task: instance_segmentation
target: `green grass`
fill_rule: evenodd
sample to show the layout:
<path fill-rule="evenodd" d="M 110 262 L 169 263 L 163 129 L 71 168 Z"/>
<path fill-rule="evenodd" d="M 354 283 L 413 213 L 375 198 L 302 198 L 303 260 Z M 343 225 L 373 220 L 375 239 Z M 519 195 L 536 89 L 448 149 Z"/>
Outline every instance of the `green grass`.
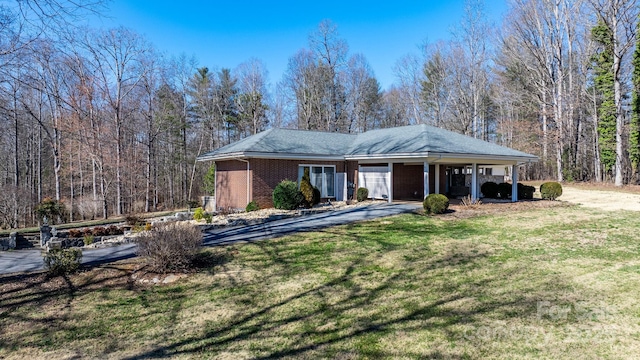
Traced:
<path fill-rule="evenodd" d="M 633 358 L 640 350 L 640 286 L 640 216 L 634 212 L 610 213 L 576 207 L 560 207 L 462 218 L 405 215 L 255 243 L 210 249 L 218 264 L 166 286 L 139 285 L 131 279 L 132 263 L 122 263 L 94 269 L 64 280 L 35 276 L 0 279 L 0 358 L 90 357 L 105 358 L 166 357 L 193 358 L 440 358 L 444 359 Z"/>

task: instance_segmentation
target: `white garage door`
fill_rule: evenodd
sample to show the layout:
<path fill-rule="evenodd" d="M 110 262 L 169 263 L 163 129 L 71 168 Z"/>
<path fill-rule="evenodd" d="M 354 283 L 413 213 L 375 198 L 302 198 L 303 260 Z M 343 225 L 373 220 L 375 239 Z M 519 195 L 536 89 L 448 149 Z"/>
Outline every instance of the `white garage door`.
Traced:
<path fill-rule="evenodd" d="M 369 195 L 370 198 L 379 199 L 388 199 L 389 194 L 390 176 L 389 168 L 386 166 L 360 166 L 358 174 L 358 186 L 363 187 L 368 189 Z"/>

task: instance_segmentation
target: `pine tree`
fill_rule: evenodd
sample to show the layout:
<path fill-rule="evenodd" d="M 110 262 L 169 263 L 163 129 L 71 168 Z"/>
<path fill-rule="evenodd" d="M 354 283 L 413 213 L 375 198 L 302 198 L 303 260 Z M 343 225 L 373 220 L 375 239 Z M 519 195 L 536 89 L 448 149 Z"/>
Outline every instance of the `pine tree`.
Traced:
<path fill-rule="evenodd" d="M 598 108 L 598 135 L 601 157 L 601 161 L 605 168 L 605 173 L 611 173 L 616 161 L 616 109 L 614 95 L 613 52 L 613 36 L 610 29 L 601 19 L 596 26 L 592 28 L 591 33 L 593 39 L 600 45 L 600 49 L 592 58 L 594 65 L 595 79 L 594 77 L 595 86 L 601 97 L 601 101 Z"/>
<path fill-rule="evenodd" d="M 305 166 L 303 175 L 300 184 L 300 192 L 303 194 L 306 206 L 309 207 L 314 204 L 314 190 L 312 185 L 310 181 L 310 172 L 308 167 Z"/>

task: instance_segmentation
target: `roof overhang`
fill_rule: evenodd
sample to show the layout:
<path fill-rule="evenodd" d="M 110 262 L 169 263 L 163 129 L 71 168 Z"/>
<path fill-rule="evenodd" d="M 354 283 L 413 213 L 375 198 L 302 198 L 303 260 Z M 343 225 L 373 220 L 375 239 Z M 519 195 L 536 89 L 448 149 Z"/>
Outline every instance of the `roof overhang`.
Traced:
<path fill-rule="evenodd" d="M 206 156 L 208 155 L 202 155 L 197 158 L 197 161 L 219 161 L 243 159 L 248 159 L 252 158 L 261 159 L 298 160 L 314 160 L 337 161 L 345 161 L 345 155 L 334 155 L 312 154 L 279 153 L 257 152 L 236 152 L 234 153 L 217 154 Z"/>
<path fill-rule="evenodd" d="M 467 164 L 476 163 L 496 165 L 506 165 L 534 163 L 538 161 L 538 157 L 524 156 L 513 156 L 481 154 L 466 154 L 444 153 L 433 153 L 426 152 L 422 153 L 406 153 L 384 154 L 371 154 L 349 155 L 345 156 L 345 160 L 355 160 L 362 163 L 389 162 L 409 162 L 419 160 L 426 161 L 430 163 L 453 164 Z"/>
<path fill-rule="evenodd" d="M 429 162 L 433 164 L 437 163 L 444 164 L 470 164 L 474 163 L 492 165 L 506 165 L 534 163 L 538 161 L 538 157 L 471 154 L 439 153 L 405 153 L 383 154 L 336 155 L 308 154 L 280 153 L 255 152 L 236 152 L 223 154 L 203 155 L 198 157 L 196 161 L 222 161 L 254 158 L 259 159 L 302 160 L 346 161 L 345 160 L 359 161 L 361 163 L 398 162 L 408 162 L 420 160 Z"/>

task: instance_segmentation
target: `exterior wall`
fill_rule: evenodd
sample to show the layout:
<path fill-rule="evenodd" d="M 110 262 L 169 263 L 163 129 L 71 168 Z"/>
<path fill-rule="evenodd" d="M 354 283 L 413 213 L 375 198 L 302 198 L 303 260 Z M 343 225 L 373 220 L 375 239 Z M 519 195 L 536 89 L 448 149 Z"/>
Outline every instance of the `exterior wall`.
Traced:
<path fill-rule="evenodd" d="M 447 184 L 447 174 L 446 176 L 447 167 L 444 165 L 436 165 L 440 167 L 440 171 L 439 176 L 440 174 L 439 183 L 440 181 L 439 189 L 439 193 L 442 194 L 446 194 Z"/>
<path fill-rule="evenodd" d="M 231 160 L 216 162 L 216 187 L 215 192 L 217 209 L 228 208 L 240 208 L 244 209 L 248 203 L 247 198 L 247 165 L 244 161 Z"/>
<path fill-rule="evenodd" d="M 345 161 L 299 160 L 260 159 L 250 159 L 251 166 L 252 186 L 252 201 L 256 201 L 260 208 L 268 208 L 273 207 L 272 196 L 273 190 L 279 182 L 286 179 L 296 181 L 298 176 L 298 166 L 302 164 L 323 165 L 336 165 L 336 172 L 345 172 L 346 165 Z M 349 173 L 347 176 L 349 180 Z"/>
<path fill-rule="evenodd" d="M 419 200 L 422 198 L 424 189 L 424 183 L 423 164 L 407 165 L 400 163 L 395 163 L 393 166 L 393 199 L 398 200 Z M 430 174 L 430 178 L 435 175 Z"/>

